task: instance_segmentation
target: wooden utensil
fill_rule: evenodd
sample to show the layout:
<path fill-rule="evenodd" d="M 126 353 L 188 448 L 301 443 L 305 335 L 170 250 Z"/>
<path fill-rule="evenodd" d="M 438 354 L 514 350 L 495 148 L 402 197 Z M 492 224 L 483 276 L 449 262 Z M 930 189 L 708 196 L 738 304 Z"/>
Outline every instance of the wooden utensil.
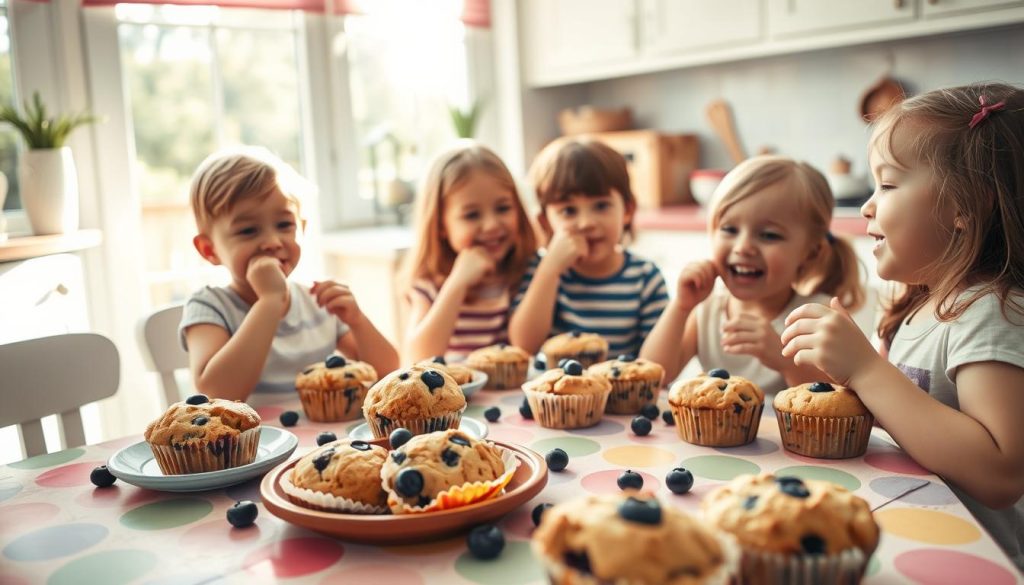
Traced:
<path fill-rule="evenodd" d="M 894 105 L 905 99 L 905 93 L 903 87 L 898 81 L 888 76 L 884 76 L 863 93 L 860 102 L 860 115 L 865 122 L 870 123 L 879 116 Z"/>
<path fill-rule="evenodd" d="M 736 131 L 730 106 L 723 100 L 714 100 L 708 106 L 706 111 L 710 124 L 725 146 L 734 163 L 738 164 L 747 158 L 740 142 Z"/>

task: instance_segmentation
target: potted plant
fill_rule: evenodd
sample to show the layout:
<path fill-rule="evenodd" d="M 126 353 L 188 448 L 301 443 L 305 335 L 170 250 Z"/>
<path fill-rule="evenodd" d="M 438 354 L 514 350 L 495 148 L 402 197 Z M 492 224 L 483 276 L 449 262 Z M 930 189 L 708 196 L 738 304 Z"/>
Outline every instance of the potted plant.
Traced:
<path fill-rule="evenodd" d="M 19 156 L 19 173 L 22 201 L 33 231 L 36 235 L 59 233 L 76 230 L 78 226 L 78 192 L 77 175 L 71 150 L 64 145 L 69 135 L 78 127 L 96 122 L 98 118 L 87 112 L 75 114 L 58 114 L 50 116 L 38 92 L 34 92 L 31 102 L 26 102 L 22 114 L 10 106 L 0 106 L 0 121 L 9 122 L 21 135 L 29 149 Z"/>
<path fill-rule="evenodd" d="M 475 133 L 476 126 L 482 111 L 482 101 L 475 100 L 464 110 L 455 106 L 448 105 L 448 109 L 456 135 L 460 138 L 473 138 Z"/>

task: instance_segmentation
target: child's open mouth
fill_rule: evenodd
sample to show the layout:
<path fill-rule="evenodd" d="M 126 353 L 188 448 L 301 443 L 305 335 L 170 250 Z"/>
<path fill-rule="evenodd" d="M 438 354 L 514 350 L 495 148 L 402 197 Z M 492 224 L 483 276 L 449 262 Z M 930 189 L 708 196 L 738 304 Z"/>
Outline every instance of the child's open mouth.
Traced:
<path fill-rule="evenodd" d="M 742 280 L 753 280 L 763 276 L 764 271 L 755 267 L 744 265 L 733 264 L 728 266 L 728 269 L 731 275 L 736 278 Z"/>

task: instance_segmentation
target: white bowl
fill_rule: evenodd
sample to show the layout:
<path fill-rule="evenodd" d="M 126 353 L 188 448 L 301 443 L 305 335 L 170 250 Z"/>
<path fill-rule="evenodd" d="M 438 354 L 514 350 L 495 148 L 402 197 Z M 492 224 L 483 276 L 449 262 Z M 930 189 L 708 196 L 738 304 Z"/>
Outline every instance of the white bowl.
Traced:
<path fill-rule="evenodd" d="M 711 200 L 714 193 L 726 174 L 726 171 L 715 169 L 699 169 L 691 172 L 690 183 L 691 193 L 695 201 L 702 206 L 706 206 Z"/>

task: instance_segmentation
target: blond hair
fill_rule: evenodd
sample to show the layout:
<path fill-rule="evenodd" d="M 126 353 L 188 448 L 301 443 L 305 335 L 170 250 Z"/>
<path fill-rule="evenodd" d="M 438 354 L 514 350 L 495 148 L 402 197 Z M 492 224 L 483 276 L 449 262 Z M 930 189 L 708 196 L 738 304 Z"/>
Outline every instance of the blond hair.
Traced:
<path fill-rule="evenodd" d="M 793 287 L 799 293 L 807 296 L 820 293 L 836 296 L 845 307 L 854 310 L 864 302 L 864 296 L 856 254 L 849 241 L 831 235 L 830 228 L 835 200 L 825 177 L 809 164 L 780 156 L 757 156 L 742 162 L 728 174 L 716 191 L 709 220 L 709 231 L 713 232 L 719 226 L 721 219 L 730 207 L 743 200 L 756 195 L 777 184 L 785 184 L 789 187 L 787 195 L 796 199 L 799 208 L 803 213 L 802 222 L 808 233 L 808 241 L 817 245 L 817 253 L 803 266 Z"/>
<path fill-rule="evenodd" d="M 190 203 L 199 232 L 205 232 L 213 221 L 229 212 L 241 201 L 252 198 L 262 199 L 277 191 L 295 204 L 297 216 L 301 211 L 301 201 L 312 187 L 292 167 L 263 147 L 236 147 L 212 153 L 198 166 L 191 179 L 190 186 Z"/>
<path fill-rule="evenodd" d="M 1024 184 L 1024 91 L 1017 87 L 1001 83 L 979 83 L 931 91 L 903 102 L 889 110 L 877 120 L 870 146 L 880 148 L 891 162 L 904 169 L 919 164 L 933 171 L 936 202 L 933 211 L 937 227 L 939 215 L 956 217 L 956 223 L 943 254 L 923 270 L 924 279 L 936 284 L 932 288 L 914 283 L 906 285 L 887 306 L 878 330 L 881 339 L 888 345 L 905 319 L 930 299 L 937 299 L 936 317 L 942 321 L 956 320 L 981 296 L 996 293 L 999 297 L 1005 314 L 1007 307 L 1022 315 L 1024 308 L 1011 295 L 1012 289 L 1024 288 L 1024 213 L 1021 206 Z M 893 148 L 895 135 L 915 132 L 903 161 L 899 159 Z M 974 119 L 982 110 L 982 97 L 985 105 L 1004 104 L 975 123 Z M 964 286 L 981 285 L 967 297 L 958 298 Z"/>
<path fill-rule="evenodd" d="M 480 144 L 466 140 L 440 155 L 434 160 L 417 196 L 415 204 L 414 242 L 412 250 L 408 253 L 402 270 L 404 287 L 408 291 L 417 277 L 437 283 L 450 275 L 457 254 L 443 234 L 443 209 L 445 197 L 457 189 L 474 173 L 487 173 L 512 194 L 519 226 L 513 249 L 497 269 L 505 278 L 510 291 L 517 287 L 537 247 L 534 231 L 518 194 L 514 178 L 497 154 Z"/>

